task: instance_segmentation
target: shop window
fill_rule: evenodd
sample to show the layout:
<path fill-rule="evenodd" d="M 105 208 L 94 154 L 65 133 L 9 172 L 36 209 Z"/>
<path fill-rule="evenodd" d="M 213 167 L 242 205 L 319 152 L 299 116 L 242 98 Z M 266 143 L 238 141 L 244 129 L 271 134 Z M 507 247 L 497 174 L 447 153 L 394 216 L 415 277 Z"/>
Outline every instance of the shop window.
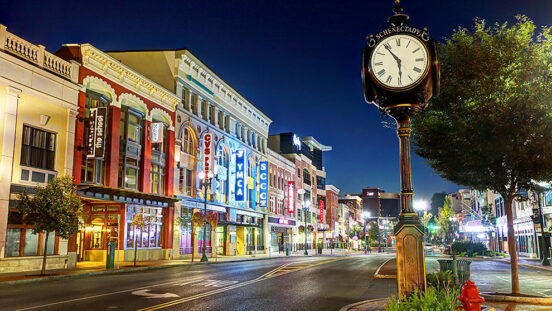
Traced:
<path fill-rule="evenodd" d="M 134 248 L 134 243 L 137 243 L 138 248 L 159 248 L 162 246 L 163 224 L 162 208 L 129 205 L 127 206 L 126 221 L 126 229 L 125 233 L 126 237 L 126 248 L 130 249 Z M 133 225 L 133 219 L 140 213 L 146 220 L 146 226 L 139 228 Z"/>
<path fill-rule="evenodd" d="M 15 208 L 10 208 L 8 212 L 8 226 L 6 234 L 6 242 L 4 254 L 5 257 L 34 256 L 42 255 L 45 247 L 45 232 L 40 232 L 34 235 L 32 227 L 24 223 L 20 213 Z M 57 250 L 56 247 L 56 242 L 55 233 L 51 232 L 49 236 L 47 253 L 48 255 L 55 254 Z"/>
<path fill-rule="evenodd" d="M 23 126 L 23 128 L 21 158 L 21 165 L 48 170 L 54 170 L 55 163 L 56 134 L 51 133 L 38 129 L 27 126 Z"/>
<path fill-rule="evenodd" d="M 10 229 L 7 229 L 6 241 L 5 256 L 6 257 L 15 257 L 19 256 L 20 252 L 21 238 L 21 230 L 23 229 Z"/>
<path fill-rule="evenodd" d="M 81 170 L 81 182 L 85 183 L 104 184 L 105 174 L 105 164 L 103 158 L 89 158 L 87 154 L 87 148 L 84 146 L 83 146 Z M 111 100 L 111 99 L 104 95 L 88 90 L 87 89 L 85 107 L 85 123 L 83 135 L 83 141 L 85 141 L 89 135 L 90 127 L 90 109 L 92 108 L 107 107 Z M 109 136 L 109 130 L 107 130 L 105 137 Z M 107 120 L 105 124 L 109 124 Z M 110 117 L 107 114 L 107 119 Z"/>

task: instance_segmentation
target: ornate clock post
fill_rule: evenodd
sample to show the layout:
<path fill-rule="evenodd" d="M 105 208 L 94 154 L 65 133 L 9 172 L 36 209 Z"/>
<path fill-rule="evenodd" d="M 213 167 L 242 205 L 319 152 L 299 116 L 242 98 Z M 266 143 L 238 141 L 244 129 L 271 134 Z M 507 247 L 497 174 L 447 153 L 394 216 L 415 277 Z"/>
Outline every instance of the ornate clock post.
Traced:
<path fill-rule="evenodd" d="M 410 118 L 425 107 L 432 96 L 437 96 L 439 92 L 439 73 L 438 58 L 435 41 L 430 39 L 426 29 L 419 29 L 407 25 L 409 17 L 403 13 L 398 0 L 396 0 L 393 10 L 395 14 L 388 18 L 389 28 L 368 37 L 368 43 L 362 52 L 362 75 L 365 100 L 376 105 L 382 114 L 390 115 L 396 120 L 399 142 L 401 185 L 401 211 L 398 224 L 394 228 L 397 244 L 397 277 L 400 296 L 408 295 L 416 289 L 424 291 L 426 282 L 423 240 L 423 227 L 413 209 L 413 193 L 410 153 Z"/>

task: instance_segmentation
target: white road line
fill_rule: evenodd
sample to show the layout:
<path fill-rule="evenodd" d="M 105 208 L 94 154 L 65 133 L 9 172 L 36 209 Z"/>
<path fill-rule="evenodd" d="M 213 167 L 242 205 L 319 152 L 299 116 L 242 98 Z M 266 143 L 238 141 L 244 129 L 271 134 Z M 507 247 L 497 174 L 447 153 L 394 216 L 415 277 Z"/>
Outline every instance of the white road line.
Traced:
<path fill-rule="evenodd" d="M 78 298 L 61 301 L 42 305 L 34 306 L 15 310 L 18 311 L 29 310 L 42 308 L 55 305 L 63 304 L 71 302 L 80 301 L 88 299 L 95 298 L 117 294 L 122 293 L 135 291 L 148 288 L 166 285 L 172 284 L 179 283 L 179 285 L 185 285 L 197 282 L 203 279 L 195 279 L 184 282 L 180 281 L 175 281 L 146 286 L 132 289 L 123 290 L 115 292 L 108 293 Z"/>

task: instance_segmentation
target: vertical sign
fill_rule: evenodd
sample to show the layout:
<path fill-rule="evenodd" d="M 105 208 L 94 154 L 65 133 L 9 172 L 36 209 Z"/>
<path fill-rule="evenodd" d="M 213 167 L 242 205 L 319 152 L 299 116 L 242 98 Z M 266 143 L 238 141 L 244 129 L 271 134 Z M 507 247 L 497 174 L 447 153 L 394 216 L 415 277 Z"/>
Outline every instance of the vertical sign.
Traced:
<path fill-rule="evenodd" d="M 245 201 L 245 195 L 247 188 L 247 186 L 245 178 L 246 168 L 245 149 L 238 149 L 236 152 L 236 172 L 235 195 L 235 199 L 237 202 L 241 202 Z"/>
<path fill-rule="evenodd" d="M 261 162 L 260 163 L 260 175 L 259 173 L 260 181 L 259 206 L 262 207 L 267 207 L 268 193 L 268 163 L 267 161 L 263 161 Z"/>
<path fill-rule="evenodd" d="M 212 157 L 212 134 L 210 133 L 205 133 L 203 137 L 202 156 L 203 170 L 207 179 L 208 174 L 211 169 Z"/>
<path fill-rule="evenodd" d="M 295 211 L 295 182 L 293 181 L 289 181 L 287 186 L 288 206 L 288 213 L 294 213 Z"/>
<path fill-rule="evenodd" d="M 163 143 L 163 128 L 164 124 L 160 122 L 155 122 L 157 123 L 152 123 L 151 128 L 152 133 L 151 138 L 151 143 Z"/>
<path fill-rule="evenodd" d="M 106 107 L 99 107 L 97 108 L 90 108 L 90 115 L 88 119 L 89 132 L 87 139 L 87 158 L 103 158 L 104 154 L 105 138 L 105 132 L 107 109 Z"/>
<path fill-rule="evenodd" d="M 320 223 L 324 224 L 325 223 L 324 218 L 324 202 L 321 198 L 319 201 L 320 215 Z"/>

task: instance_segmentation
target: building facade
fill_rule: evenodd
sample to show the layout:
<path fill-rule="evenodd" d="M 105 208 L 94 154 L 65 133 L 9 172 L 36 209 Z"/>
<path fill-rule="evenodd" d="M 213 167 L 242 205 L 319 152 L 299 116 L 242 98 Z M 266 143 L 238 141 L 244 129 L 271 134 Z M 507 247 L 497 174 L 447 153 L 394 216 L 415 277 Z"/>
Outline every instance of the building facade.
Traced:
<path fill-rule="evenodd" d="M 224 255 L 230 256 L 265 252 L 266 227 L 268 202 L 267 198 L 268 182 L 266 172 L 268 168 L 267 149 L 268 128 L 272 121 L 262 112 L 235 90 L 204 63 L 187 49 L 155 51 L 114 51 L 109 54 L 173 92 L 179 97 L 176 114 L 176 150 L 180 150 L 175 167 L 175 196 L 182 201 L 176 205 L 174 245 L 178 245 L 178 256 L 192 256 L 199 253 L 205 242 L 210 256 Z M 193 222 L 193 215 L 204 210 L 206 204 L 208 212 L 216 215 L 218 222 L 209 224 L 206 237 Z M 197 175 L 202 171 L 212 171 L 215 175 L 205 194 Z"/>
<path fill-rule="evenodd" d="M 329 239 L 330 242 L 336 242 L 336 238 L 340 235 L 337 229 L 339 222 L 339 216 L 338 212 L 339 206 L 339 189 L 332 185 L 326 185 L 326 198 L 325 221 L 328 229 L 326 232 L 326 243 Z"/>
<path fill-rule="evenodd" d="M 117 261 L 133 261 L 136 252 L 137 260 L 173 259 L 173 228 L 175 200 L 173 194 L 175 155 L 175 109 L 180 99 L 168 90 L 89 44 L 77 45 L 65 45 L 56 54 L 81 63 L 79 81 L 82 86 L 78 99 L 79 112 L 77 117 L 74 156 L 74 179 L 77 186 L 77 193 L 83 201 L 85 214 L 84 225 L 77 236 L 78 259 L 85 261 L 104 261 L 110 247 Z"/>
<path fill-rule="evenodd" d="M 6 26 L 0 25 L 0 210 L 0 272 L 10 272 L 40 270 L 44 251 L 48 254 L 46 265 L 48 269 L 75 268 L 77 255 L 73 242 L 59 238 L 54 232 L 49 234 L 47 246 L 45 243 L 46 233 L 32 234 L 32 227 L 26 224 L 16 209 L 17 193 L 25 190 L 32 194 L 35 186 L 43 186 L 54 177 L 73 174 L 73 158 L 75 125 L 78 109 L 77 103 L 79 91 L 78 79 L 79 67 L 78 63 L 66 61 L 45 50 L 44 46 L 33 44 L 7 31 Z"/>

